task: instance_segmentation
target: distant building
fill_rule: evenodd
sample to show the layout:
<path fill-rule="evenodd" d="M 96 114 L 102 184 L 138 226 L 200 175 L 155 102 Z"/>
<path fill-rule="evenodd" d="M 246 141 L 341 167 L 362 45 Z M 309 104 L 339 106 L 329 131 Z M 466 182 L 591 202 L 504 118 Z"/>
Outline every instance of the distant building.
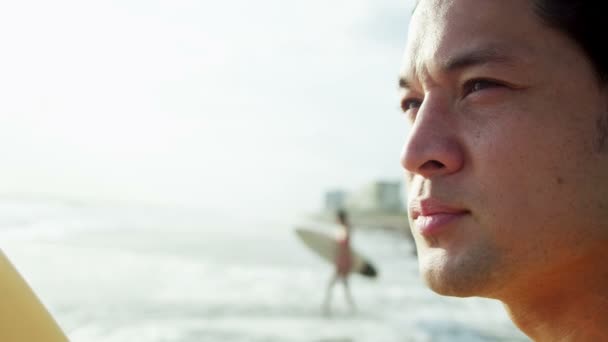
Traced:
<path fill-rule="evenodd" d="M 341 190 L 336 190 L 330 191 L 325 194 L 325 211 L 334 211 L 340 208 L 344 208 L 351 211 L 358 212 L 394 213 L 403 211 L 403 204 L 401 196 L 401 183 L 397 181 L 393 182 L 385 181 L 375 181 L 352 193 L 347 193 Z"/>
<path fill-rule="evenodd" d="M 349 215 L 349 219 L 353 225 L 359 227 L 388 229 L 405 233 L 408 237 L 412 237 L 409 228 L 407 214 L 403 204 L 401 186 L 401 182 L 397 181 L 375 181 L 353 192 L 348 192 L 334 189 L 325 193 L 325 208 L 316 218 L 326 222 L 335 222 L 335 211 L 338 209 L 346 209 Z"/>
<path fill-rule="evenodd" d="M 326 193 L 325 196 L 325 211 L 335 211 L 338 209 L 344 208 L 347 195 L 346 191 L 338 190 L 334 190 Z"/>
<path fill-rule="evenodd" d="M 399 182 L 376 181 L 367 185 L 358 191 L 349 196 L 346 201 L 346 207 L 359 211 L 388 212 L 398 212 L 403 210 L 403 205 L 401 197 L 401 183 Z"/>

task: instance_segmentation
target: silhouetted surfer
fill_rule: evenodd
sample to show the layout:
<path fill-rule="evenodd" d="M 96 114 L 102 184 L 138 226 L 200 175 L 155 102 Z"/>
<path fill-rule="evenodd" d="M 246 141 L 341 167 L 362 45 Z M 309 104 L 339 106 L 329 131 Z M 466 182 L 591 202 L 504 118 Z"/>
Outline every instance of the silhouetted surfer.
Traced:
<path fill-rule="evenodd" d="M 352 266 L 351 241 L 352 229 L 348 221 L 347 215 L 344 210 L 338 210 L 337 215 L 337 220 L 341 227 L 341 228 L 337 233 L 337 246 L 336 255 L 334 261 L 335 267 L 335 271 L 330 280 L 327 288 L 323 305 L 323 312 L 328 315 L 330 314 L 330 307 L 333 288 L 336 282 L 339 280 L 343 283 L 346 298 L 353 313 L 356 309 L 355 304 L 349 289 L 348 279 Z"/>

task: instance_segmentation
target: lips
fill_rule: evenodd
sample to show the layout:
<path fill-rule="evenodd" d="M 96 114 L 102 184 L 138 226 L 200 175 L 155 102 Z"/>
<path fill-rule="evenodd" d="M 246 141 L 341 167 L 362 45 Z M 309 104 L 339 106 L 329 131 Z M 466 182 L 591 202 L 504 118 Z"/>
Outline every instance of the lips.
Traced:
<path fill-rule="evenodd" d="M 436 199 L 430 198 L 419 200 L 414 200 L 410 202 L 410 214 L 414 223 L 415 227 L 423 236 L 428 237 L 434 236 L 443 233 L 454 226 L 455 221 L 459 220 L 470 213 L 470 211 L 459 207 L 446 204 Z"/>

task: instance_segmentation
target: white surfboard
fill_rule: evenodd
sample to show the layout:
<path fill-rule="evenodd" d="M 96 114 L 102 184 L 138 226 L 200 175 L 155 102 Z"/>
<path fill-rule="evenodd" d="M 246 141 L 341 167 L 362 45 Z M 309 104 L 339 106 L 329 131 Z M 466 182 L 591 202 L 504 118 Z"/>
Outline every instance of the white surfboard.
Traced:
<path fill-rule="evenodd" d="M 67 338 L 50 314 L 39 300 L 25 281 L 19 274 L 0 249 L 0 341 L 23 342 L 27 341 L 46 342 L 68 342 Z"/>
<path fill-rule="evenodd" d="M 304 243 L 308 247 L 319 256 L 328 262 L 333 264 L 336 257 L 336 253 L 338 249 L 338 245 L 336 239 L 331 235 L 311 229 L 302 228 L 298 228 L 295 230 L 297 235 Z M 377 277 L 377 270 L 367 259 L 355 250 L 351 250 L 353 260 L 353 264 L 351 271 L 367 277 Z"/>

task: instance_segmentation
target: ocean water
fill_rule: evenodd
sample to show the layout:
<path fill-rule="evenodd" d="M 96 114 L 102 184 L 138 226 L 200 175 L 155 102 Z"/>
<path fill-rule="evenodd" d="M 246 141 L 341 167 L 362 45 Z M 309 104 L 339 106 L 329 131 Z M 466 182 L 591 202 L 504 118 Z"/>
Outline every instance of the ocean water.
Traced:
<path fill-rule="evenodd" d="M 0 203 L 0 246 L 31 285 L 72 341 L 95 342 L 171 341 L 180 342 L 206 341 L 297 342 L 528 341 L 511 323 L 499 303 L 490 300 L 449 298 L 437 296 L 423 286 L 419 279 L 413 248 L 405 237 L 384 231 L 355 230 L 354 246 L 369 257 L 379 269 L 379 278 L 372 280 L 358 276 L 351 277 L 351 288 L 359 311 L 353 314 L 349 310 L 340 287 L 334 288 L 333 314 L 328 317 L 321 314 L 321 304 L 332 268 L 307 250 L 297 239 L 293 231 L 300 218 L 280 222 L 269 222 L 177 209 L 124 207 L 94 204 L 2 199 Z"/>

